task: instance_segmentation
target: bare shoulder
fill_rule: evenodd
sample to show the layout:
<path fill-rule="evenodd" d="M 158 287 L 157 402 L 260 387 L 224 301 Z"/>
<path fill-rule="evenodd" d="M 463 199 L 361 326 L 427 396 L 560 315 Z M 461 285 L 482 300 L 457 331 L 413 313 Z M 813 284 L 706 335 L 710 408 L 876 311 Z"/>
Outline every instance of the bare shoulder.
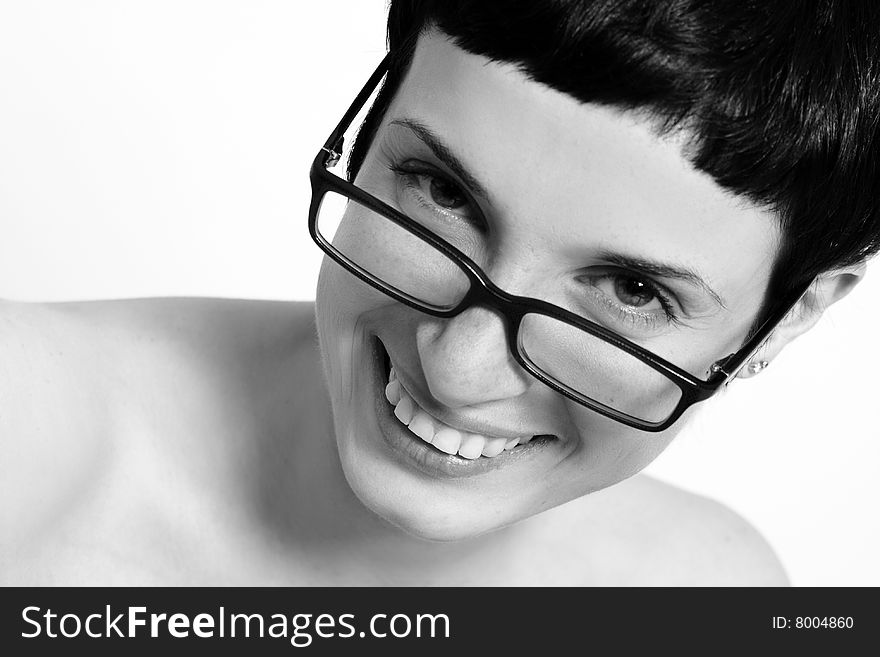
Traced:
<path fill-rule="evenodd" d="M 70 517 L 74 509 L 92 503 L 98 489 L 106 490 L 113 472 L 130 471 L 126 443 L 133 417 L 161 424 L 161 433 L 176 425 L 181 433 L 204 422 L 218 423 L 217 413 L 230 409 L 226 399 L 241 399 L 243 405 L 288 369 L 282 361 L 296 352 L 295 345 L 313 340 L 313 303 L 303 303 L 197 298 L 156 298 L 60 303 L 23 303 L 0 300 L 0 499 L 0 536 L 37 536 L 60 518 Z"/>
<path fill-rule="evenodd" d="M 44 308 L 58 318 L 78 323 L 95 334 L 101 333 L 125 340 L 128 348 L 140 343 L 155 343 L 184 345 L 193 344 L 209 348 L 213 345 L 234 343 L 255 348 L 265 345 L 275 337 L 296 338 L 299 331 L 304 335 L 310 331 L 313 320 L 314 302 L 295 302 L 199 297 L 160 297 L 43 304 Z"/>
<path fill-rule="evenodd" d="M 267 364 L 277 362 L 281 356 L 302 353 L 295 347 L 315 341 L 313 303 L 209 298 L 147 298 L 34 304 L 0 301 L 0 344 L 3 366 L 0 388 L 7 395 L 30 400 L 21 411 L 33 423 L 55 404 L 63 404 L 66 415 L 77 400 L 86 420 L 108 420 L 108 415 L 177 382 L 206 384 L 264 370 Z"/>
<path fill-rule="evenodd" d="M 644 538 L 644 562 L 652 571 L 643 573 L 646 580 L 654 585 L 716 586 L 785 586 L 789 584 L 784 569 L 773 549 L 759 532 L 740 515 L 717 501 L 681 489 L 646 475 L 639 475 L 626 482 L 630 490 L 622 491 L 625 502 L 635 511 L 641 509 Z"/>
<path fill-rule="evenodd" d="M 283 353 L 293 353 L 292 346 L 311 340 L 314 333 L 313 303 L 196 297 L 169 297 L 53 304 L 48 305 L 54 316 L 80 326 L 88 339 L 106 345 L 113 353 L 113 367 L 124 368 L 126 379 L 134 383 L 145 380 L 151 385 L 160 376 L 195 377 L 210 385 L 213 373 L 225 380 L 245 370 L 257 371 Z"/>
<path fill-rule="evenodd" d="M 645 475 L 636 475 L 628 480 L 565 505 L 559 513 L 562 524 L 576 534 L 566 536 L 566 542 L 583 545 L 586 555 L 580 555 L 581 563 L 600 563 L 604 566 L 599 574 L 587 573 L 587 582 L 615 586 L 784 586 L 789 584 L 784 569 L 770 545 L 752 525 L 739 515 L 719 502 L 686 491 Z"/>
<path fill-rule="evenodd" d="M 71 376 L 79 382 L 75 387 L 95 398 L 104 394 L 125 393 L 128 385 L 159 373 L 162 368 L 208 367 L 211 362 L 218 368 L 238 362 L 251 362 L 254 356 L 311 340 L 314 333 L 313 303 L 211 298 L 143 298 L 129 299 L 35 304 L 0 301 L 0 326 L 4 339 L 0 345 L 6 366 L 5 388 L 15 390 L 32 379 L 55 380 L 60 386 L 53 392 L 62 393 Z"/>
<path fill-rule="evenodd" d="M 0 455 L 0 535 L 11 537 L 29 529 L 38 530 L 41 519 L 63 513 L 65 503 L 91 479 L 102 466 L 105 436 L 99 429 L 107 415 L 106 388 L 100 384 L 102 361 L 98 340 L 88 340 L 79 326 L 55 316 L 45 305 L 0 301 Z"/>

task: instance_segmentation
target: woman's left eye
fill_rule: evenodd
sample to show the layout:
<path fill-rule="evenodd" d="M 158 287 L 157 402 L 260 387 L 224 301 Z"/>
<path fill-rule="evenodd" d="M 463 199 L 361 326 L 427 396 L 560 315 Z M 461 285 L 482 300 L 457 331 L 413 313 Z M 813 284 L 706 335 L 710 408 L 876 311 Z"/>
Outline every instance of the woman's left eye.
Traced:
<path fill-rule="evenodd" d="M 635 273 L 609 269 L 600 269 L 578 277 L 580 281 L 587 284 L 590 297 L 599 308 L 600 318 L 625 328 L 659 330 L 678 320 L 675 304 L 662 288 L 649 279 Z"/>
<path fill-rule="evenodd" d="M 649 284 L 645 281 L 634 277 L 622 276 L 618 276 L 610 281 L 613 291 L 615 297 L 627 306 L 643 309 L 649 309 L 653 302 L 659 305 L 659 299 L 654 287 Z"/>

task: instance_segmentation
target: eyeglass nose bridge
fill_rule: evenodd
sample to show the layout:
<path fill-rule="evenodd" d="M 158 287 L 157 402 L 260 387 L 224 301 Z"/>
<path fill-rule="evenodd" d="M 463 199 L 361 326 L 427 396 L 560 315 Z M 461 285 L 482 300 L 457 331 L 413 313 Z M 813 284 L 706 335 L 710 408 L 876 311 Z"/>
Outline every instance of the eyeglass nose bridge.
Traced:
<path fill-rule="evenodd" d="M 515 352 L 515 337 L 523 318 L 531 308 L 525 301 L 499 287 L 481 271 L 468 266 L 467 270 L 470 281 L 470 287 L 461 301 L 450 313 L 450 317 L 456 316 L 473 307 L 483 307 L 495 311 L 504 321 L 508 334 L 508 341 Z"/>
<path fill-rule="evenodd" d="M 483 307 L 493 311 L 500 317 L 504 325 L 508 350 L 515 360 L 527 373 L 555 389 L 560 391 L 560 388 L 531 363 L 521 344 L 521 330 L 524 318 L 531 313 L 543 311 L 535 305 L 540 300 L 515 295 L 502 289 L 496 284 L 481 270 L 468 267 L 471 283 L 470 287 L 460 303 L 447 316 L 454 317 L 473 307 Z"/>

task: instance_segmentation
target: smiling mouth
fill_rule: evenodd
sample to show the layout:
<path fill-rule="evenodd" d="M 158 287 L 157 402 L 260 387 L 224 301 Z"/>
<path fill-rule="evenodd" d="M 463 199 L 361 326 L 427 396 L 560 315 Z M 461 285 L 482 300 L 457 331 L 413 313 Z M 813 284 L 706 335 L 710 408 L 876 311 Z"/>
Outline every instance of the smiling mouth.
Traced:
<path fill-rule="evenodd" d="M 387 352 L 381 342 L 377 338 L 377 347 L 382 357 L 383 372 L 385 381 L 384 396 L 393 409 L 393 414 L 401 426 L 407 428 L 411 436 L 419 439 L 426 447 L 461 461 L 470 461 L 496 459 L 509 453 L 513 453 L 517 456 L 528 447 L 534 449 L 556 440 L 555 436 L 543 434 L 537 435 L 524 435 L 508 438 L 481 434 L 450 426 L 433 416 L 416 402 L 399 378 Z"/>

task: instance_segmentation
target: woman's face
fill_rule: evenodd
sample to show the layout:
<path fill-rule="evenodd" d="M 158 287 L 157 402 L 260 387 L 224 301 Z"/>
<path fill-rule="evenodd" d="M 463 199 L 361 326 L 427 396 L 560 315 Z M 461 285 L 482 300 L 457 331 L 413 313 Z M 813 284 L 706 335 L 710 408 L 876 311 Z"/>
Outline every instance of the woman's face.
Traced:
<path fill-rule="evenodd" d="M 472 257 L 499 287 L 514 294 L 547 300 L 607 327 L 697 375 L 739 346 L 762 302 L 779 235 L 771 215 L 726 192 L 688 164 L 677 139 L 658 137 L 648 121 L 613 109 L 584 104 L 530 80 L 512 66 L 493 63 L 455 47 L 439 32 L 420 37 L 410 70 L 385 115 L 355 183 L 451 240 Z M 663 433 L 646 433 L 617 423 L 564 398 L 522 370 L 509 352 L 504 322 L 493 310 L 475 306 L 451 319 L 438 319 L 393 301 L 325 258 L 317 295 L 318 330 L 332 403 L 339 454 L 348 483 L 366 506 L 407 532 L 431 539 L 446 540 L 478 535 L 616 483 L 640 471 L 663 450 L 688 417 Z M 340 234 L 370 262 L 381 263 L 420 285 L 449 290 L 455 286 L 401 231 L 366 219 L 359 208 L 349 204 Z M 638 382 L 620 384 L 627 368 L 606 360 L 583 375 L 622 403 L 652 406 Z M 400 383 L 390 386 L 413 401 L 413 410 L 396 410 L 386 397 L 386 353 Z M 553 357 L 560 365 L 573 360 L 564 350 Z M 411 430 L 399 420 L 422 414 Z M 517 439 L 543 436 L 511 448 Z M 412 432 L 426 434 L 440 449 Z"/>

